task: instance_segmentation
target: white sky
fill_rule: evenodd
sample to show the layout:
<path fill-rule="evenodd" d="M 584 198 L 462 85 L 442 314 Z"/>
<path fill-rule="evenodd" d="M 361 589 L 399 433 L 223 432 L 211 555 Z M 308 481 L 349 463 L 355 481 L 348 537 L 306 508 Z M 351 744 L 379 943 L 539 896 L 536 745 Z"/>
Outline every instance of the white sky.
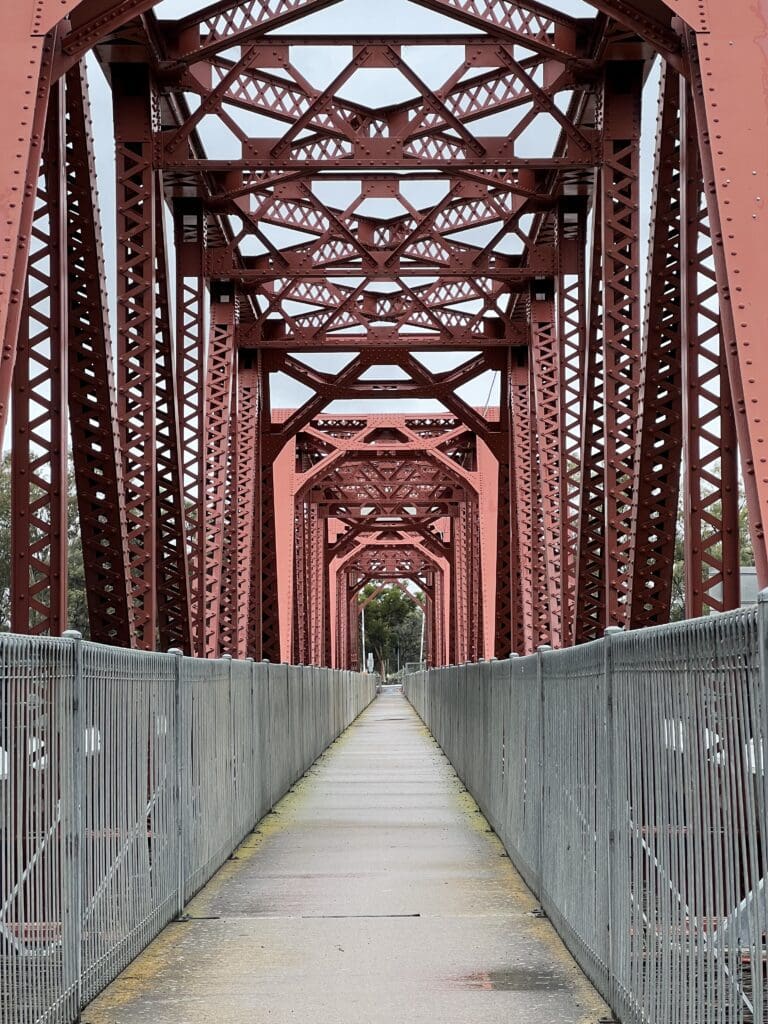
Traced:
<path fill-rule="evenodd" d="M 379 35 L 434 33 L 470 35 L 471 30 L 465 25 L 416 6 L 405 0 L 343 0 L 336 6 L 307 17 L 278 31 L 295 36 L 303 33 Z M 115 200 L 111 102 L 108 87 L 93 57 L 89 59 L 89 66 L 99 180 L 113 328 L 115 304 Z M 397 72 L 373 69 L 355 75 L 354 90 L 343 94 L 371 106 L 384 106 L 412 97 L 413 89 Z M 317 88 L 324 88 L 352 56 L 346 48 L 316 46 L 291 56 L 302 74 Z M 456 66 L 456 51 L 449 48 L 411 48 L 407 55 L 410 64 L 430 87 L 439 87 Z M 658 72 L 653 73 L 646 89 L 643 130 L 644 140 L 641 171 L 642 209 L 651 212 L 650 191 L 658 82 Z M 327 411 L 338 414 L 353 412 L 436 412 L 443 408 L 435 402 L 385 400 L 381 402 L 334 402 Z M 273 407 L 295 406 L 308 397 L 306 390 L 282 374 L 271 382 Z M 461 397 L 480 408 L 498 403 L 498 384 L 485 375 L 461 390 Z M 211 157 L 236 156 L 227 133 L 215 126 L 201 130 L 201 135 Z M 208 6 L 198 0 L 162 0 L 155 9 L 159 18 L 178 18 Z M 595 12 L 582 0 L 556 0 L 549 5 L 563 13 L 587 17 Z M 518 115 L 512 111 L 496 116 L 492 124 L 484 125 L 481 133 L 491 135 L 506 134 Z M 249 119 L 248 132 L 268 136 L 280 134 L 286 129 L 270 123 L 268 118 Z M 346 361 L 337 355 L 311 361 L 321 370 L 332 370 Z M 273 227 L 270 238 L 277 244 L 295 244 L 297 239 Z M 449 368 L 457 362 L 453 356 L 429 360 L 434 369 Z M 552 140 L 541 136 L 528 141 L 535 151 L 545 152 Z M 648 217 L 642 219 L 641 251 L 644 257 L 648 235 Z M 367 213 L 385 215 L 387 211 L 370 208 Z"/>

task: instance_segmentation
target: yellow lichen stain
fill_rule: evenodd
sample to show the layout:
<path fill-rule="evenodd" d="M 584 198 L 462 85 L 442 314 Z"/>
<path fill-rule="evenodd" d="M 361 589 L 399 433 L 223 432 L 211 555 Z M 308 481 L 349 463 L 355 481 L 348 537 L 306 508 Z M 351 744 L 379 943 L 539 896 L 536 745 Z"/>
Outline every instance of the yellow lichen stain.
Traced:
<path fill-rule="evenodd" d="M 189 928 L 195 927 L 195 923 L 176 922 L 168 926 L 110 986 L 100 994 L 88 1008 L 88 1024 L 114 1024 L 113 1011 L 141 997 L 164 972 L 172 970 L 177 962 L 175 956 Z M 227 861 L 199 893 L 185 906 L 185 914 L 192 918 L 208 917 L 212 903 L 226 883 L 242 872 L 263 846 L 274 836 L 287 829 L 305 798 L 307 784 L 326 755 L 324 754 L 260 822 L 233 853 L 233 858 Z M 290 962 L 291 958 L 286 956 L 279 960 L 275 958 L 276 951 L 271 949 L 272 961 L 275 966 Z M 326 754 L 345 742 L 347 737 L 346 732 L 327 749 Z"/>
<path fill-rule="evenodd" d="M 149 989 L 154 981 L 174 964 L 174 954 L 187 929 L 192 928 L 192 924 L 177 923 L 167 927 L 147 948 L 89 1007 L 87 1017 L 89 1024 L 114 1024 L 113 1011 L 133 1001 Z"/>
<path fill-rule="evenodd" d="M 504 889 L 512 894 L 516 907 L 524 917 L 521 922 L 522 927 L 550 950 L 553 962 L 558 963 L 567 975 L 573 987 L 576 1004 L 585 1010 L 578 1024 L 592 1024 L 601 1017 L 610 1018 L 609 1008 L 602 1000 L 570 954 L 561 938 L 548 920 L 531 916 L 540 905 L 509 857 L 505 855 L 505 847 L 494 831 L 487 831 L 490 827 L 478 804 L 456 774 L 457 791 L 453 800 L 474 832 L 482 833 L 499 855 L 498 872 Z M 421 723 L 420 731 L 432 738 L 427 728 Z"/>

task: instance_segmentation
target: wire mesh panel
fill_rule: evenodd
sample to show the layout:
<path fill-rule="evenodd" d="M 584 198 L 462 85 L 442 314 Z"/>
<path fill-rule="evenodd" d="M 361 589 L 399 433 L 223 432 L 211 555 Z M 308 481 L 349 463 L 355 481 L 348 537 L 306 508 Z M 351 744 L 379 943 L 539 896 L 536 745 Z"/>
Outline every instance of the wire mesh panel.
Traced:
<path fill-rule="evenodd" d="M 270 665 L 268 672 L 270 724 L 269 740 L 271 751 L 271 805 L 277 802 L 278 794 L 285 792 L 291 784 L 290 762 L 292 747 L 290 736 L 289 697 L 289 675 L 292 670 L 288 665 Z"/>
<path fill-rule="evenodd" d="M 545 652 L 540 655 L 541 696 L 543 719 L 542 742 L 543 786 L 540 900 L 592 981 L 602 991 L 607 991 L 609 971 L 608 954 L 608 839 L 610 806 L 610 771 L 606 727 L 607 699 L 604 642 L 596 642 L 563 652 Z"/>
<path fill-rule="evenodd" d="M 254 742 L 256 774 L 256 793 L 257 801 L 253 820 L 258 821 L 272 808 L 272 767 L 273 749 L 271 741 L 271 726 L 269 696 L 269 665 L 263 662 L 252 665 L 252 687 L 253 699 L 251 712 L 252 730 Z"/>
<path fill-rule="evenodd" d="M 182 718 L 181 725 L 182 790 L 184 831 L 185 899 L 190 898 L 228 858 L 234 845 L 232 810 L 234 800 L 232 770 L 232 752 L 231 673 L 229 660 L 207 661 L 184 658 L 181 663 Z"/>
<path fill-rule="evenodd" d="M 129 964 L 174 915 L 177 878 L 177 848 L 175 770 L 175 660 L 173 656 L 126 651 L 92 644 L 82 644 L 82 835 L 81 840 L 83 923 L 82 945 L 83 999 L 88 1000 Z"/>
<path fill-rule="evenodd" d="M 0 1020 L 31 1024 L 36 1020 L 67 1021 L 73 1017 L 79 1004 L 79 946 L 80 926 L 71 858 L 74 852 L 67 844 L 78 829 L 73 806 L 75 765 L 73 714 L 75 701 L 73 644 L 63 640 L 42 645 L 34 639 L 1 636 L 0 641 L 0 670 L 3 682 L 3 699 L 0 705 L 0 997 Z"/>
<path fill-rule="evenodd" d="M 541 704 L 537 656 L 498 663 L 497 673 L 507 672 L 509 680 L 500 712 L 504 730 L 504 781 L 500 798 L 498 833 L 527 883 L 537 889 L 540 883 L 542 793 Z"/>
<path fill-rule="evenodd" d="M 370 676 L 233 661 L 208 661 L 110 648 L 73 639 L 30 639 L 4 635 L 0 641 L 0 1019 L 9 1024 L 68 1024 L 181 910 L 187 898 L 205 884 L 242 839 L 319 754 L 375 696 L 375 680 Z"/>
<path fill-rule="evenodd" d="M 258 810 L 260 802 L 260 766 L 257 759 L 258 737 L 253 724 L 254 685 L 253 676 L 253 663 L 232 661 L 230 665 L 231 677 L 231 717 L 233 796 L 233 848 L 252 830 L 254 822 L 258 819 Z"/>
<path fill-rule="evenodd" d="M 632 633 L 613 632 L 603 640 L 572 649 L 487 665 L 456 666 L 405 677 L 405 692 L 496 829 L 513 860 L 583 968 L 625 1024 L 768 1024 L 767 784 L 764 753 L 768 722 L 768 593 L 758 608 Z"/>
<path fill-rule="evenodd" d="M 768 1019 L 766 1000 L 766 874 L 767 870 L 764 741 L 765 693 L 760 668 L 757 611 L 750 610 L 612 639 L 613 687 L 615 846 L 612 888 L 615 1002 L 627 1021 L 694 1020 L 703 1024 L 761 1024 Z"/>

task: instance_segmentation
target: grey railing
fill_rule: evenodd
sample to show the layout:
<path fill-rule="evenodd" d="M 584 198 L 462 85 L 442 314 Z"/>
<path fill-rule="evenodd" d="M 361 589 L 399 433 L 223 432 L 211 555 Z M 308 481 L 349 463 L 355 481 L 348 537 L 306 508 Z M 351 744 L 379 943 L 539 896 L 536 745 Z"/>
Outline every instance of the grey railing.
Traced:
<path fill-rule="evenodd" d="M 768 727 L 768 606 L 763 595 L 760 607 L 688 623 L 606 636 L 604 640 L 561 652 L 543 650 L 531 657 L 445 668 L 407 677 L 404 691 L 479 804 L 519 870 L 590 979 L 625 1024 L 764 1024 L 768 1019 L 766 876 L 768 872 L 768 829 L 765 756 Z"/>
<path fill-rule="evenodd" d="M 9 1024 L 68 1023 L 182 910 L 185 903 L 217 870 L 262 817 L 375 696 L 375 677 L 315 668 L 223 660 L 209 661 L 101 647 L 75 638 L 34 639 L 0 636 L 0 1020 Z"/>

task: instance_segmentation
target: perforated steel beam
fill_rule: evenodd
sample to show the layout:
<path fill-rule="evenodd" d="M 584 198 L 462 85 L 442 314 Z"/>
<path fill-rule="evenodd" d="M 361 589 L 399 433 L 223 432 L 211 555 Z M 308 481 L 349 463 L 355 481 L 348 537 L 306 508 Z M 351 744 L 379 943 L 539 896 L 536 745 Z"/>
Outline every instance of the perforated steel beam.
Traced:
<path fill-rule="evenodd" d="M 67 624 L 67 372 L 66 332 L 68 304 L 66 264 L 67 222 L 64 125 L 66 112 L 65 83 L 60 80 L 52 92 L 45 129 L 43 153 L 36 192 L 31 251 L 14 372 L 12 418 L 13 427 L 11 504 L 17 518 L 11 534 L 12 586 L 11 627 L 15 632 L 43 635 L 59 635 Z"/>
<path fill-rule="evenodd" d="M 117 420 L 116 389 L 93 146 L 93 135 L 84 63 L 79 63 L 67 74 L 67 207 L 69 410 L 71 427 L 72 455 L 78 503 L 91 637 L 95 641 L 132 648 L 135 642 L 134 608 L 129 596 L 128 554 L 122 460 Z"/>

